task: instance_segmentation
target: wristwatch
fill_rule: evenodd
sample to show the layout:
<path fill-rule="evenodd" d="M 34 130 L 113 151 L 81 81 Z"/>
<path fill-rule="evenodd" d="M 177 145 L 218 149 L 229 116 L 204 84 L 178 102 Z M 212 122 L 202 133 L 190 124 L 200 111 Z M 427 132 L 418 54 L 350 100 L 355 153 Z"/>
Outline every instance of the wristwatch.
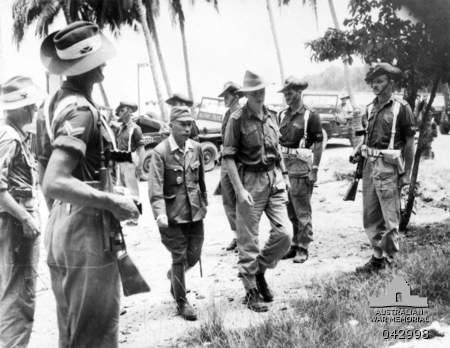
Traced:
<path fill-rule="evenodd" d="M 313 165 L 312 168 L 312 170 L 318 171 L 319 167 L 318 165 Z"/>

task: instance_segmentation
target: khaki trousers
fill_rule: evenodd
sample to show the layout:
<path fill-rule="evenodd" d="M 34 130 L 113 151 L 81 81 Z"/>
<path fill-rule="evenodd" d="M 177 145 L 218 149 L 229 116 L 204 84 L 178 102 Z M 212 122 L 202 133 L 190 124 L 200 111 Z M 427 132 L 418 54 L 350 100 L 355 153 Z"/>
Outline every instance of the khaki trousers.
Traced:
<path fill-rule="evenodd" d="M 396 167 L 390 164 L 385 163 L 382 158 L 369 157 L 366 161 L 363 172 L 363 224 L 366 233 L 374 250 L 375 256 L 380 257 L 383 255 L 392 258 L 399 249 L 398 236 L 398 228 L 400 220 L 400 195 L 398 187 L 398 175 Z"/>
<path fill-rule="evenodd" d="M 224 209 L 232 231 L 236 231 L 236 196 L 234 188 L 228 175 L 225 168 L 221 167 L 221 191 Z"/>
<path fill-rule="evenodd" d="M 0 347 L 5 348 L 18 348 L 27 347 L 32 329 L 35 309 L 35 297 L 36 279 L 37 275 L 36 271 L 39 257 L 39 238 L 33 239 L 29 239 L 24 237 L 21 223 L 16 219 L 7 213 L 0 213 Z"/>
<path fill-rule="evenodd" d="M 237 203 L 236 217 L 237 231 L 238 263 L 239 275 L 242 279 L 245 289 L 248 290 L 256 287 L 255 274 L 259 272 L 264 272 L 268 268 L 274 268 L 278 262 L 288 250 L 290 245 L 291 233 L 287 230 L 288 219 L 286 207 L 286 193 L 282 176 L 280 170 L 277 168 L 267 172 L 255 172 L 243 171 L 241 177 L 244 188 L 252 195 L 254 202 L 253 207 L 244 203 Z M 271 223 L 270 237 L 262 249 L 259 248 L 259 225 L 263 211 Z"/>
<path fill-rule="evenodd" d="M 312 219 L 311 197 L 312 197 L 313 186 L 308 177 L 289 177 L 291 188 L 289 192 L 289 201 L 287 207 L 288 214 L 293 226 L 293 234 L 292 245 L 299 246 L 308 249 L 309 245 L 313 240 Z"/>
<path fill-rule="evenodd" d="M 56 201 L 51 210 L 46 233 L 46 242 L 52 286 L 57 305 L 57 313 L 59 333 L 59 347 L 86 347 L 111 348 L 118 347 L 118 328 L 120 299 L 119 276 L 117 263 L 112 253 L 104 250 L 103 226 L 101 212 L 96 209 L 82 207 Z"/>

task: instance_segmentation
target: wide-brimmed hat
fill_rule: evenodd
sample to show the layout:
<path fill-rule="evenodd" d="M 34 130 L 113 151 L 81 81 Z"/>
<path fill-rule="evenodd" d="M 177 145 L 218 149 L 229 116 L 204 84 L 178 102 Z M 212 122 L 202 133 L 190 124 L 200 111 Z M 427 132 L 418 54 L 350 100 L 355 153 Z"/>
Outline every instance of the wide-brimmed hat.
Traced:
<path fill-rule="evenodd" d="M 78 21 L 72 23 L 63 29 L 52 33 L 45 38 L 41 46 L 40 54 L 42 63 L 50 73 L 58 75 L 71 76 L 80 75 L 100 66 L 115 55 L 115 49 L 113 45 L 104 35 L 96 24 L 84 21 Z"/>
<path fill-rule="evenodd" d="M 181 93 L 173 93 L 165 102 L 169 105 L 174 106 L 179 102 L 184 104 L 189 107 L 191 107 L 193 106 L 193 102 L 190 98 L 186 96 Z"/>
<path fill-rule="evenodd" d="M 170 122 L 177 121 L 194 121 L 190 108 L 186 106 L 175 106 L 171 109 L 170 116 Z"/>
<path fill-rule="evenodd" d="M 4 110 L 13 110 L 21 108 L 30 105 L 36 104 L 40 104 L 44 98 L 44 94 L 33 82 L 30 77 L 20 76 L 16 76 L 11 78 L 1 85 L 0 92 L 0 107 Z"/>
<path fill-rule="evenodd" d="M 226 82 L 221 93 L 217 96 L 220 97 L 224 97 L 226 93 L 231 93 L 236 94 L 240 97 L 242 96 L 242 92 L 240 92 L 241 86 L 234 82 L 230 81 Z"/>
<path fill-rule="evenodd" d="M 385 62 L 379 62 L 381 63 L 376 63 L 372 65 L 366 75 L 365 80 L 369 84 L 372 80 L 381 75 L 387 75 L 391 78 L 396 79 L 401 77 L 402 73 L 402 71 L 397 67 Z"/>
<path fill-rule="evenodd" d="M 239 91 L 242 92 L 250 92 L 259 90 L 264 89 L 267 85 L 261 76 L 258 75 L 252 72 L 247 70 L 245 73 L 243 82 L 243 86 L 241 87 Z"/>
<path fill-rule="evenodd" d="M 308 82 L 306 81 L 291 75 L 285 79 L 283 87 L 277 92 L 282 93 L 289 89 L 299 90 L 303 90 L 307 88 L 308 86 Z"/>
<path fill-rule="evenodd" d="M 128 101 L 121 101 L 117 107 L 115 111 L 117 116 L 117 114 L 121 108 L 126 107 L 127 107 L 131 108 L 131 112 L 133 112 L 133 113 L 137 111 L 138 107 L 136 103 Z"/>

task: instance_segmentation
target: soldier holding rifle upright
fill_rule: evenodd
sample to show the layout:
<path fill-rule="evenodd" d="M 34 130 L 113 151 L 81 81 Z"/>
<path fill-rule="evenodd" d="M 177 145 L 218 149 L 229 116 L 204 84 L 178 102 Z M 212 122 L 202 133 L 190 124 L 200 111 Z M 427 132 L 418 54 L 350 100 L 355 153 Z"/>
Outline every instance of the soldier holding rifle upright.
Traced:
<path fill-rule="evenodd" d="M 105 237 L 109 232 L 104 224 L 106 213 L 114 216 L 115 221 L 136 218 L 139 212 L 132 198 L 98 190 L 102 186 L 100 176 L 105 159 L 101 149 L 114 147 L 114 135 L 98 111 L 91 97 L 93 85 L 103 80 L 103 69 L 106 61 L 114 55 L 115 51 L 111 43 L 100 31 L 97 25 L 89 22 L 74 22 L 65 28 L 46 37 L 41 45 L 41 60 L 50 73 L 67 76 L 59 91 L 44 106 L 46 118 L 46 133 L 38 136 L 48 135 L 53 144 L 43 181 L 43 190 L 45 195 L 55 200 L 50 213 L 47 228 L 48 262 L 57 308 L 60 347 L 117 347 L 120 296 L 118 263 Z"/>
<path fill-rule="evenodd" d="M 308 248 L 313 239 L 311 198 L 314 185 L 317 180 L 317 174 L 322 153 L 322 142 L 323 138 L 320 118 L 318 114 L 310 110 L 302 101 L 302 91 L 307 88 L 308 83 L 292 76 L 286 79 L 283 88 L 279 91 L 284 94 L 288 108 L 282 111 L 279 116 L 280 130 L 281 135 L 280 140 L 281 148 L 288 173 L 291 187 L 289 192 L 288 215 L 293 225 L 293 236 L 291 248 L 283 259 L 293 258 L 293 263 L 304 263 L 309 257 Z"/>
<path fill-rule="evenodd" d="M 35 307 L 35 292 L 39 251 L 39 237 L 40 233 L 39 212 L 37 204 L 37 174 L 35 166 L 35 160 L 31 152 L 29 138 L 25 131 L 25 126 L 31 123 L 37 108 L 36 104 L 43 98 L 29 77 L 17 76 L 8 80 L 1 86 L 0 97 L 0 106 L 4 111 L 5 120 L 0 126 L 0 347 L 27 347 L 32 329 Z"/>
<path fill-rule="evenodd" d="M 393 262 L 395 253 L 399 251 L 398 230 L 400 219 L 400 188 L 409 183 L 414 150 L 414 135 L 415 131 L 413 114 L 408 103 L 393 96 L 395 80 L 401 76 L 401 70 L 387 63 L 377 63 L 367 72 L 366 81 L 371 86 L 376 97 L 372 103 L 368 105 L 363 121 L 366 132 L 363 142 L 356 147 L 352 157 L 356 162 L 361 159 L 364 163 L 362 176 L 363 180 L 363 224 L 373 248 L 373 254 L 370 260 L 363 266 L 356 268 L 357 273 L 368 273 L 377 272 L 385 268 Z"/>
<path fill-rule="evenodd" d="M 189 138 L 194 120 L 188 107 L 184 106 L 174 106 L 171 111 L 170 118 L 171 135 L 157 146 L 154 150 L 151 161 L 149 177 L 149 196 L 154 216 L 159 228 L 162 242 L 172 255 L 172 266 L 168 273 L 168 277 L 171 282 L 170 291 L 177 304 L 178 313 L 186 320 L 197 320 L 196 312 L 186 299 L 185 272 L 191 268 L 199 261 L 204 238 L 203 220 L 206 214 L 207 198 L 201 145 Z"/>
<path fill-rule="evenodd" d="M 290 235 L 287 229 L 288 219 L 286 209 L 286 186 L 290 185 L 279 147 L 279 133 L 276 117 L 276 112 L 271 110 L 264 105 L 266 85 L 261 77 L 247 70 L 245 74 L 243 86 L 240 91 L 247 97 L 247 104 L 240 108 L 231 115 L 225 133 L 223 156 L 223 161 L 237 196 L 237 216 L 236 216 L 239 277 L 242 279 L 246 292 L 245 303 L 249 309 L 258 312 L 264 312 L 269 309 L 261 300 L 260 295 L 265 302 L 273 301 L 273 295 L 265 279 L 265 273 L 268 268 L 274 268 L 283 255 L 287 252 L 290 242 Z M 260 219 L 264 211 L 271 223 L 270 237 L 261 251 L 258 242 Z"/>

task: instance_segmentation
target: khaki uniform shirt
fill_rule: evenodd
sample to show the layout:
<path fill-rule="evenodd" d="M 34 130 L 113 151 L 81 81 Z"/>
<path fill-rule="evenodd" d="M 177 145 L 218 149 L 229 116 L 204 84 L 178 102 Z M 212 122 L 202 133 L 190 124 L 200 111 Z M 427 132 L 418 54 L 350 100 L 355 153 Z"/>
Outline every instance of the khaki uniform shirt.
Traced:
<path fill-rule="evenodd" d="M 275 165 L 280 162 L 280 154 L 278 148 L 279 132 L 276 119 L 276 112 L 263 106 L 263 120 L 260 119 L 245 105 L 231 115 L 225 133 L 223 156 L 225 158 L 234 158 L 236 162 L 243 164 L 245 167 L 254 166 L 269 167 Z"/>
<path fill-rule="evenodd" d="M 303 105 L 298 109 L 294 111 L 289 107 L 280 113 L 280 131 L 281 135 L 280 140 L 280 144 L 285 147 L 292 148 L 298 148 L 300 141 L 305 135 L 305 119 L 304 117 L 307 107 Z M 314 143 L 323 141 L 322 127 L 319 115 L 315 112 L 310 110 L 310 113 L 306 130 L 307 140 L 305 145 L 309 148 Z"/>
<path fill-rule="evenodd" d="M 122 124 L 117 131 L 116 137 L 117 143 L 118 150 L 134 152 L 138 149 L 137 148 L 144 145 L 144 141 L 142 131 L 140 127 L 131 120 L 126 124 Z"/>
<path fill-rule="evenodd" d="M 367 135 L 366 144 L 370 147 L 380 149 L 387 149 L 390 139 L 394 114 L 393 113 L 393 106 L 394 102 L 399 102 L 401 104 L 397 118 L 395 139 L 394 140 L 394 149 L 402 149 L 406 142 L 406 138 L 415 135 L 415 129 L 414 116 L 408 103 L 393 96 L 385 103 L 381 105 L 376 98 L 372 103 L 373 105 L 372 110 L 370 115 L 368 115 L 368 109 L 363 117 L 363 125 L 367 130 Z"/>

